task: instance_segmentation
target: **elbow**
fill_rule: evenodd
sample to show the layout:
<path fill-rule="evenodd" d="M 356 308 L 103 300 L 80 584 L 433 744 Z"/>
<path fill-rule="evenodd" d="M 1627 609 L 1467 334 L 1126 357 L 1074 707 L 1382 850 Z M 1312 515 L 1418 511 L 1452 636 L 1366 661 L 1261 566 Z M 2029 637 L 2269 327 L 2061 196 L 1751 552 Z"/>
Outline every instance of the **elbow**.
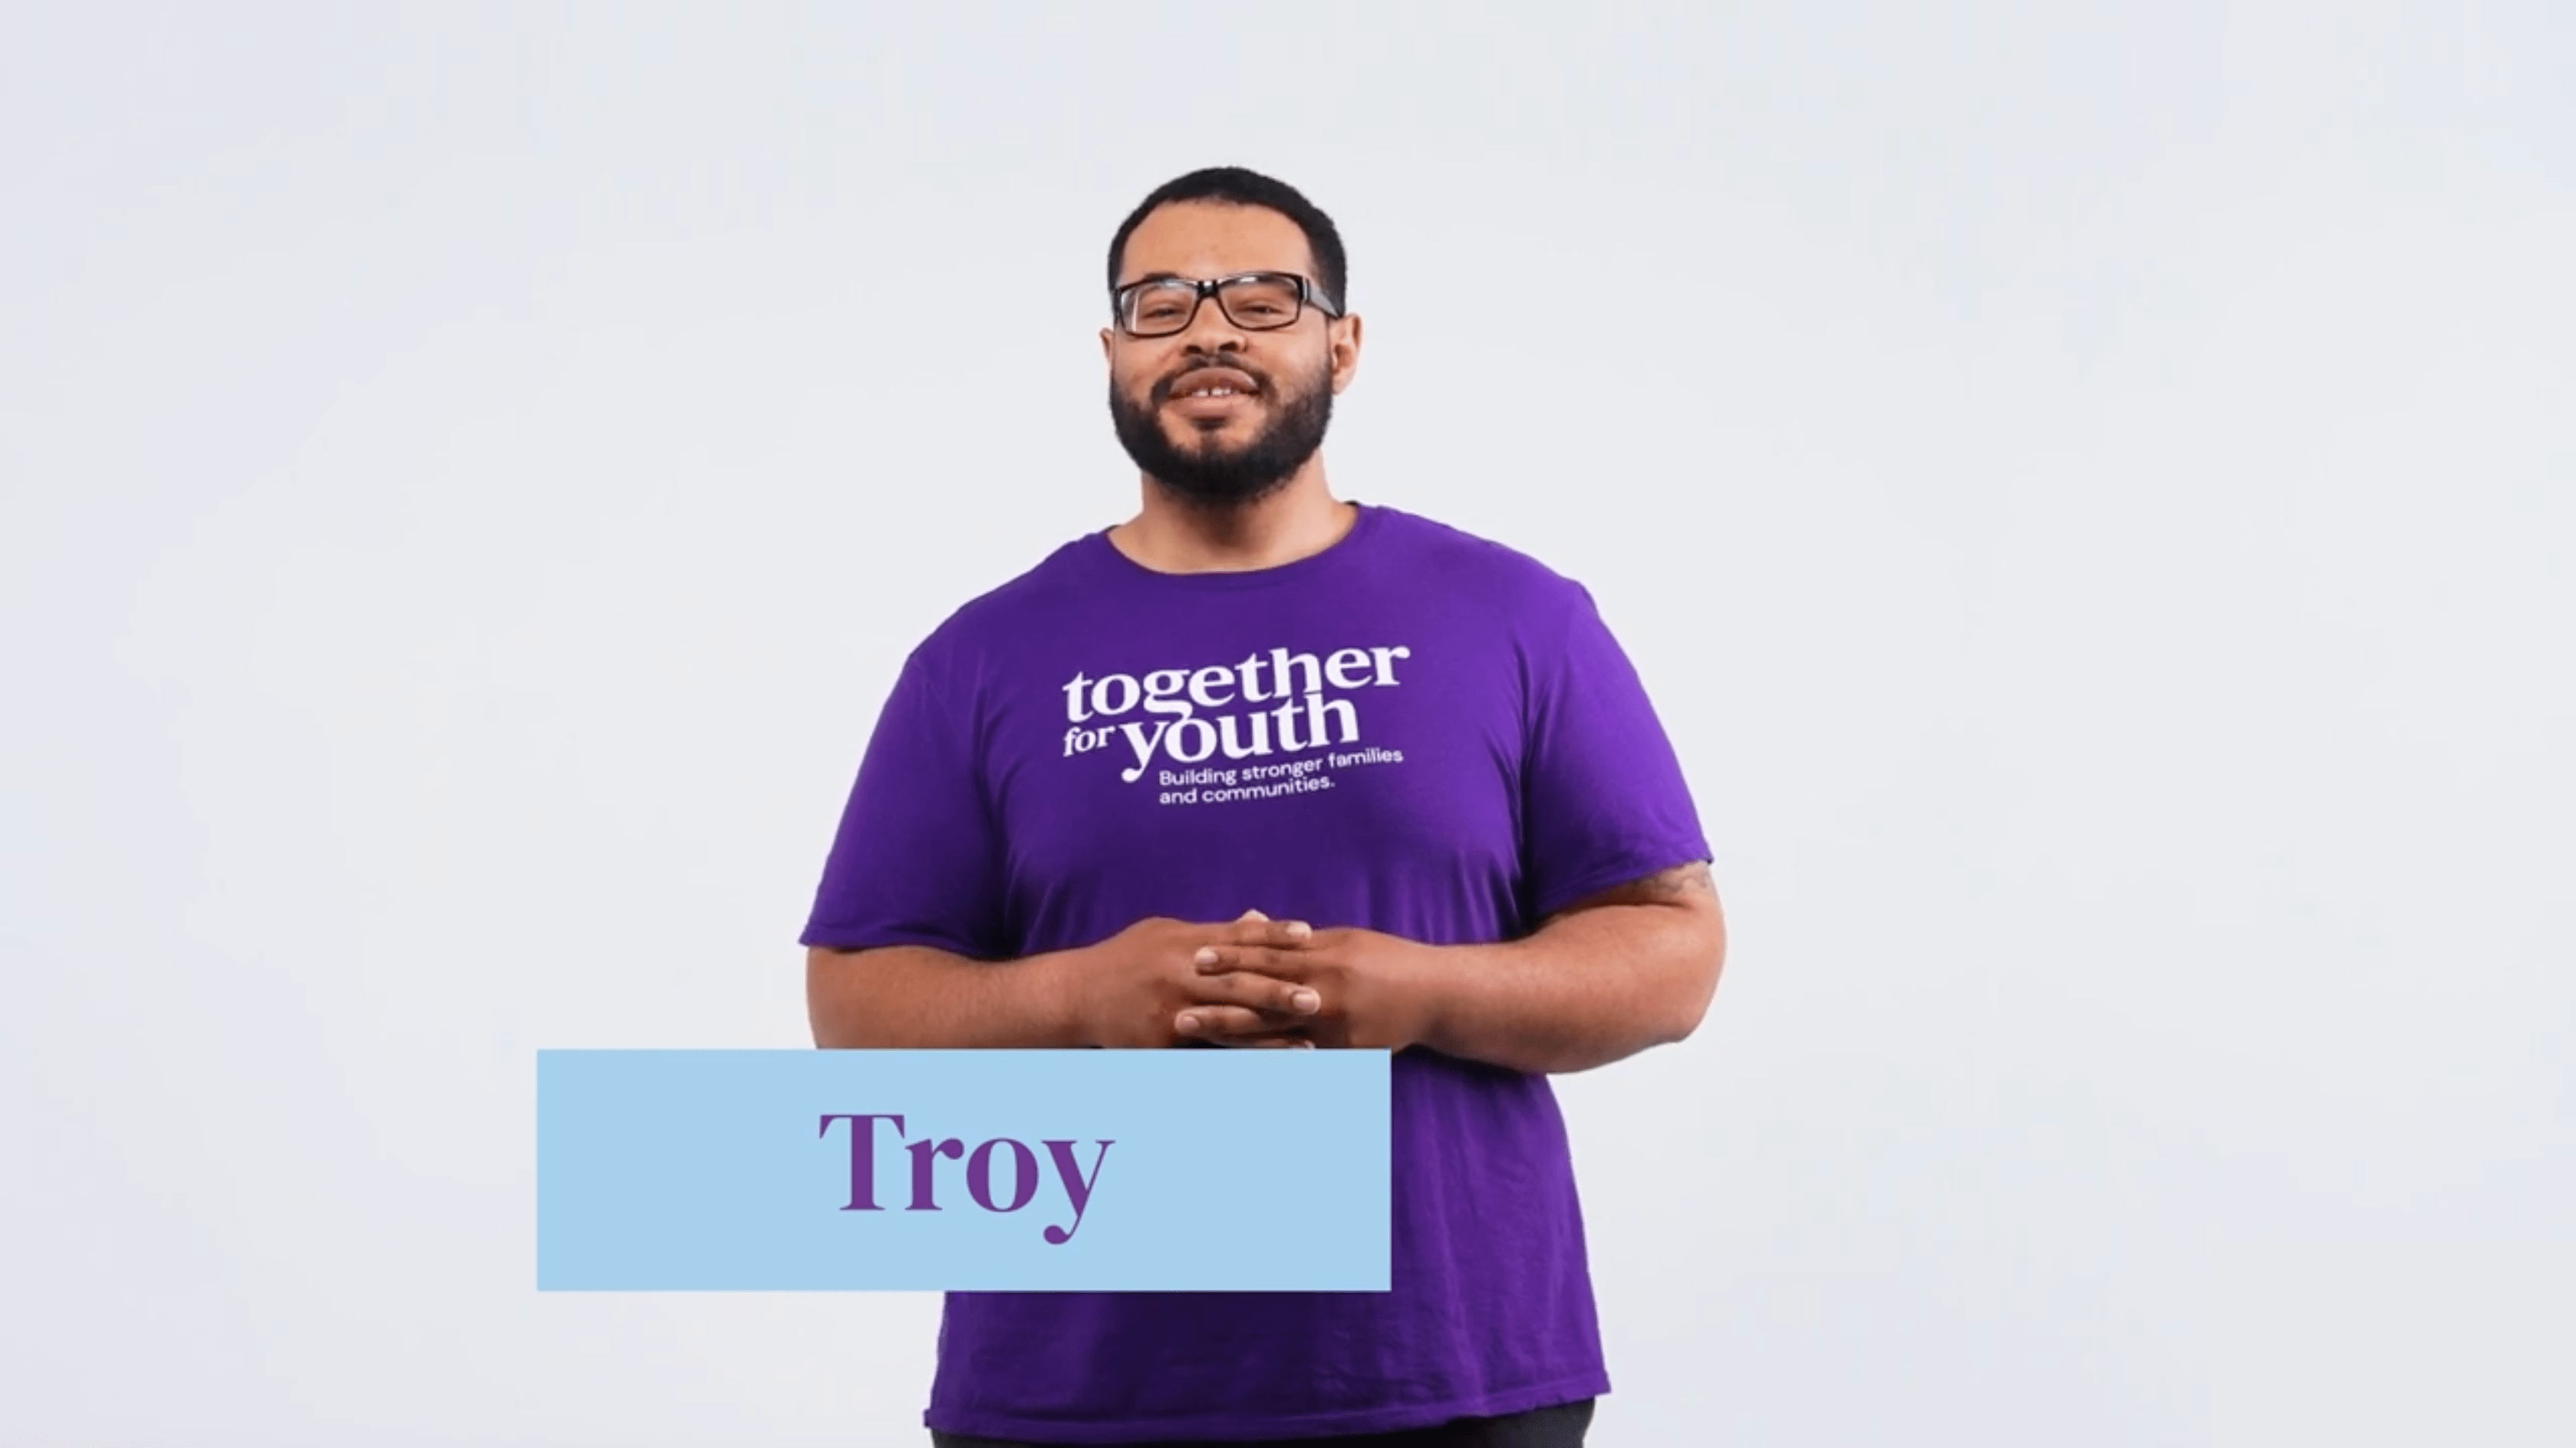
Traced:
<path fill-rule="evenodd" d="M 819 1049 L 864 1049 L 868 1043 L 854 1021 L 845 1014 L 828 1010 L 819 1002 L 809 1001 L 809 1024 L 814 1046 Z"/>
<path fill-rule="evenodd" d="M 862 998 L 858 973 L 848 968 L 852 953 L 816 947 L 809 949 L 807 965 L 807 993 L 809 1028 L 817 1049 L 868 1049 L 882 1044 L 869 1027 L 876 1015 Z"/>
<path fill-rule="evenodd" d="M 1683 1044 L 1694 1036 L 1705 1021 L 1707 1004 L 1703 1001 L 1696 1004 L 1684 1004 L 1673 1009 L 1656 1023 L 1656 1028 L 1646 1044 L 1647 1050 Z"/>
<path fill-rule="evenodd" d="M 1679 1044 L 1694 1035 L 1706 1020 L 1722 975 L 1725 955 L 1725 937 L 1722 925 L 1713 920 L 1693 943 L 1676 974 L 1676 984 L 1669 1010 L 1662 1022 L 1663 1036 L 1658 1045 Z"/>
<path fill-rule="evenodd" d="M 867 1049 L 872 1043 L 850 1023 L 816 1016 L 812 1020 L 812 1036 L 816 1048 L 826 1050 Z"/>
<path fill-rule="evenodd" d="M 1711 1006 L 1723 966 L 1725 947 L 1724 927 L 1713 911 L 1702 913 L 1695 927 L 1665 941 L 1658 953 L 1658 964 L 1630 996 L 1617 1024 L 1604 1023 L 1604 1032 L 1580 1043 L 1566 1042 L 1566 1049 L 1536 1069 L 1556 1074 L 1589 1070 L 1690 1039 L 1703 1024 Z"/>
<path fill-rule="evenodd" d="M 828 1050 L 862 1050 L 895 1048 L 900 1045 L 883 1027 L 881 1017 L 847 1000 L 816 1004 L 809 1007 L 810 1028 L 816 1048 Z"/>
<path fill-rule="evenodd" d="M 1650 1009 L 1631 1015 L 1621 1035 L 1567 1044 L 1523 1068 L 1546 1074 L 1571 1074 L 1593 1070 L 1690 1039 L 1704 1022 L 1712 1000 L 1719 971 L 1719 958 L 1714 954 L 1694 958 L 1690 971 L 1676 970 L 1672 986 Z"/>

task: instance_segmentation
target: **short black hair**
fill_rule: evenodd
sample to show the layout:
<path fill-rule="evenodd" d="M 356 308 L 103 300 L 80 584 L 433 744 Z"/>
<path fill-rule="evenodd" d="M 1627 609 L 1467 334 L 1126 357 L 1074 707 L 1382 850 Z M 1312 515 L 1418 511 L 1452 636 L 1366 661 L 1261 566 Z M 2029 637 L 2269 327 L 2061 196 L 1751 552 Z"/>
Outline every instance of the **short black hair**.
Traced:
<path fill-rule="evenodd" d="M 1241 167 L 1215 167 L 1196 170 L 1167 182 L 1148 195 L 1118 228 L 1109 247 L 1107 283 L 1113 294 L 1117 290 L 1126 246 L 1134 230 L 1155 210 L 1166 205 L 1189 202 L 1208 202 L 1259 207 L 1281 213 L 1298 225 L 1308 242 L 1317 273 L 1314 279 L 1338 306 L 1347 307 L 1347 260 L 1340 236 L 1331 218 L 1293 187 L 1274 178 Z"/>

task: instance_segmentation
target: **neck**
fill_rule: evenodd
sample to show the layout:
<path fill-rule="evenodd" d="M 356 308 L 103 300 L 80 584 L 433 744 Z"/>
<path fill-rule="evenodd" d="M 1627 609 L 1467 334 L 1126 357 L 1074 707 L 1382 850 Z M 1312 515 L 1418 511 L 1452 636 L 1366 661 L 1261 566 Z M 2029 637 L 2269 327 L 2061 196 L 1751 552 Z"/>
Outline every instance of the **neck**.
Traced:
<path fill-rule="evenodd" d="M 1142 480 L 1142 509 L 1136 517 L 1109 530 L 1109 540 L 1133 561 L 1153 571 L 1174 573 L 1250 571 L 1280 566 L 1324 551 L 1340 541 L 1357 518 L 1356 508 L 1331 496 L 1320 455 L 1310 459 L 1284 485 L 1257 499 L 1239 504 L 1211 505 L 1174 494 L 1149 478 Z"/>

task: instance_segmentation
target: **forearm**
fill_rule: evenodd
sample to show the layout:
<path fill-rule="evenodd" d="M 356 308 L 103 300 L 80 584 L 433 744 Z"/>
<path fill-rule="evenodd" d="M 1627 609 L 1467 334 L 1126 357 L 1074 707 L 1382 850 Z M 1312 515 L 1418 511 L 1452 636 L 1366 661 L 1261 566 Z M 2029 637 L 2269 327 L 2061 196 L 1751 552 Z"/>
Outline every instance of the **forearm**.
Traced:
<path fill-rule="evenodd" d="M 1697 1028 L 1713 997 L 1724 955 L 1724 927 L 1713 905 L 1607 904 L 1558 917 L 1527 938 L 1500 944 L 1425 948 L 1419 964 L 1422 1013 L 1420 1044 L 1448 1055 L 1538 1074 L 1586 1071 L 1686 1037 Z"/>
<path fill-rule="evenodd" d="M 810 949 L 808 963 L 809 1017 L 816 1045 L 822 1048 L 917 1049 L 962 1048 L 1056 1048 L 1082 1045 L 1074 1012 L 1069 951 L 1006 962 L 985 962 L 926 947 L 894 946 L 855 952 Z"/>

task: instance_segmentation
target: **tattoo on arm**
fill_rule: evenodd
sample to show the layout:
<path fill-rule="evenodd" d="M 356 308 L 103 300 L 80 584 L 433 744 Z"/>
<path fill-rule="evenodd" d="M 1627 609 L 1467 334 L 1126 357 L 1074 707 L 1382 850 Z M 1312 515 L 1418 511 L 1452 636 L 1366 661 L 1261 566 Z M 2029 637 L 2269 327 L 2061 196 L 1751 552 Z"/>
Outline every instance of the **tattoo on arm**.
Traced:
<path fill-rule="evenodd" d="M 1704 892 L 1714 893 L 1714 884 L 1706 862 L 1693 862 L 1649 876 L 1629 887 L 1642 898 L 1666 900 Z"/>
<path fill-rule="evenodd" d="M 1696 895 L 1714 895 L 1716 890 L 1706 861 L 1694 861 L 1598 892 L 1562 908 L 1548 919 L 1553 920 L 1588 909 L 1611 905 L 1675 903 Z"/>

